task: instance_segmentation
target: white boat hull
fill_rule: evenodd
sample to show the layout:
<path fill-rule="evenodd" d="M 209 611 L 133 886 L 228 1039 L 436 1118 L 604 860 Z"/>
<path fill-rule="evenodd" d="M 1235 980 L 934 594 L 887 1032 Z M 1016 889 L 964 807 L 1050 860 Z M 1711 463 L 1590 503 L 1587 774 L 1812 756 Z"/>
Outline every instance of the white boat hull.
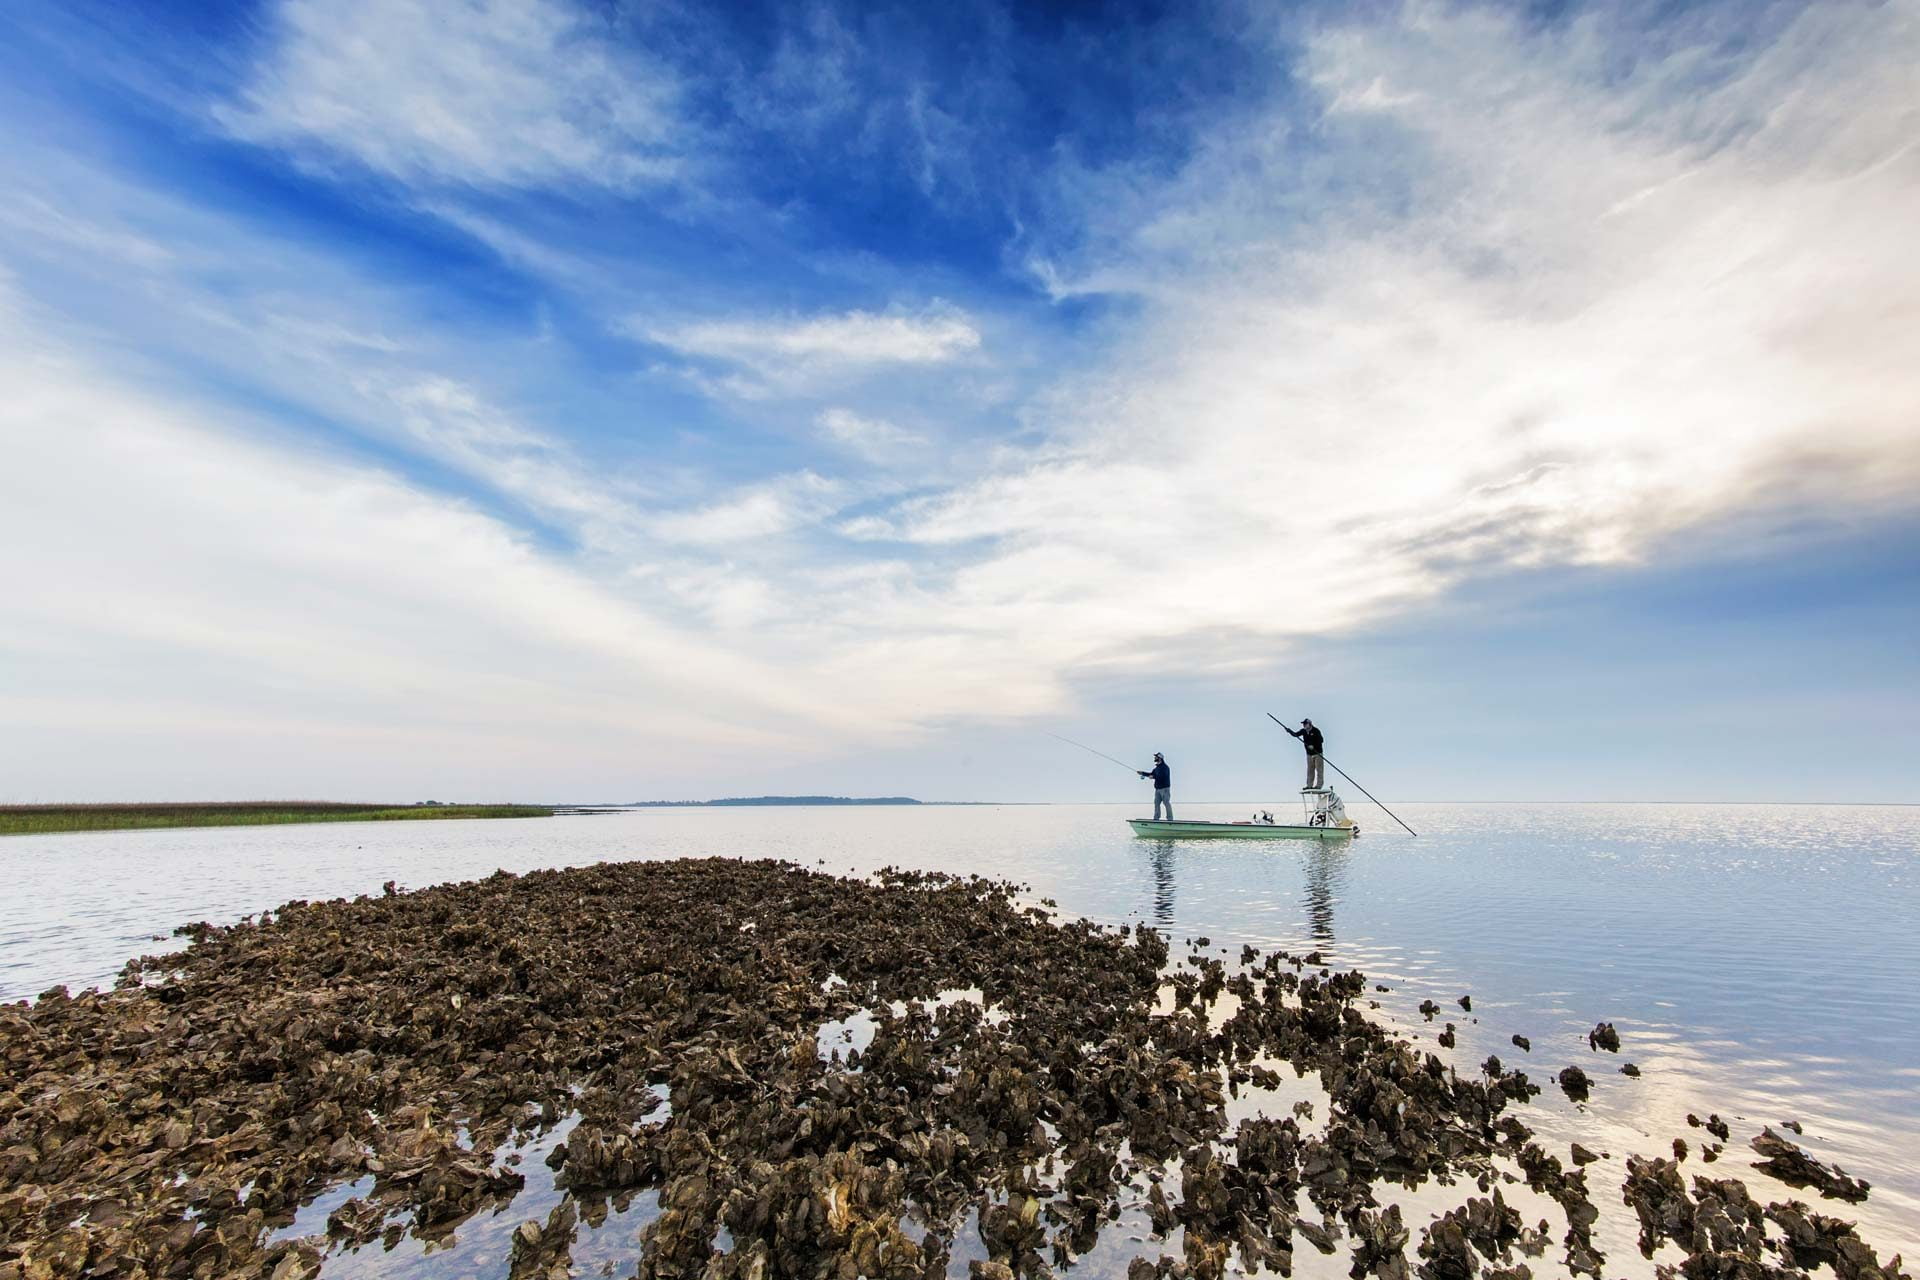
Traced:
<path fill-rule="evenodd" d="M 1274 839 L 1343 840 L 1352 838 L 1357 829 L 1351 826 L 1325 826 L 1232 822 L 1169 821 L 1133 819 L 1128 823 L 1137 836 L 1162 839 Z"/>

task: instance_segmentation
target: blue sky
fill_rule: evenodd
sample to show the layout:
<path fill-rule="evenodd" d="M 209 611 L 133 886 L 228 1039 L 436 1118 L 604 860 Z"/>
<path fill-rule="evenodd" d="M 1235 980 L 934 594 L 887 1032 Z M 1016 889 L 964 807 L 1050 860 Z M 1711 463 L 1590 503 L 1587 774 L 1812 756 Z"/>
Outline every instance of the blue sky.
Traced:
<path fill-rule="evenodd" d="M 1131 757 L 1165 749 L 1191 796 L 1278 796 L 1294 759 L 1259 714 L 1314 715 L 1360 774 L 1408 797 L 1919 799 L 1920 259 L 1910 248 L 1920 189 L 1919 5 L 633 5 L 551 0 L 276 0 L 242 5 L 12 5 L 0 24 L 0 717 L 0 799 L 279 796 L 628 798 L 793 790 L 1019 799 L 1130 799 L 1127 776 L 1043 736 L 1059 732 Z"/>

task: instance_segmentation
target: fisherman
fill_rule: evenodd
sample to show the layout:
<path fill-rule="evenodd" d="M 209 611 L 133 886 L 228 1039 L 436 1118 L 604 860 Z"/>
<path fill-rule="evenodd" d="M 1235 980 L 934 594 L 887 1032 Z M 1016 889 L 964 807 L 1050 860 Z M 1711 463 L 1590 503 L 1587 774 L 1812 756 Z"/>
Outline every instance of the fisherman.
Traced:
<path fill-rule="evenodd" d="M 1302 741 L 1307 757 L 1307 772 L 1306 789 L 1318 789 L 1324 787 L 1323 735 L 1310 719 L 1303 717 L 1301 730 L 1286 729 L 1291 735 Z"/>
<path fill-rule="evenodd" d="M 1161 820 L 1162 806 L 1165 810 L 1165 820 L 1171 822 L 1173 818 L 1170 790 L 1170 770 L 1160 752 L 1155 752 L 1153 758 L 1155 763 L 1151 771 L 1136 771 L 1142 779 L 1151 778 L 1154 786 L 1154 820 Z"/>

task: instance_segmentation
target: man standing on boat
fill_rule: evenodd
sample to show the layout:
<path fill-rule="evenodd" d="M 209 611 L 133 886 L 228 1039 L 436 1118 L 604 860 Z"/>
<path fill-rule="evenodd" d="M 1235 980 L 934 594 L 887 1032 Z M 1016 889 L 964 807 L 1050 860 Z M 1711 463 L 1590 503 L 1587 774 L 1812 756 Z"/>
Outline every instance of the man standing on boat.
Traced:
<path fill-rule="evenodd" d="M 1323 735 L 1310 719 L 1303 717 L 1301 730 L 1286 729 L 1291 735 L 1302 741 L 1307 757 L 1307 789 L 1324 788 Z"/>
<path fill-rule="evenodd" d="M 1161 754 L 1156 752 L 1153 757 L 1155 762 L 1151 771 L 1137 771 L 1142 779 L 1151 778 L 1154 786 L 1154 820 L 1161 820 L 1162 806 L 1165 810 L 1165 821 L 1173 822 L 1173 815 L 1170 792 L 1170 770 Z"/>

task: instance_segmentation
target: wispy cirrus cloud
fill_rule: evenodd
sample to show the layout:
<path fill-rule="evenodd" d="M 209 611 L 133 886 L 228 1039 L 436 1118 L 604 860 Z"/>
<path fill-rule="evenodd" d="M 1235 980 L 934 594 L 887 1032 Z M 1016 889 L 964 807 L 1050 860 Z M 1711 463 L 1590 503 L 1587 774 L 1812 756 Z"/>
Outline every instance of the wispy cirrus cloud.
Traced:
<path fill-rule="evenodd" d="M 834 407 L 822 411 L 816 419 L 816 425 L 823 436 L 840 448 L 871 462 L 884 463 L 898 460 L 929 444 L 926 436 L 876 416 L 862 415 L 844 407 Z"/>
<path fill-rule="evenodd" d="M 360 461 L 258 439 L 247 421 L 132 386 L 36 335 L 0 290 L 0 370 L 12 391 L 0 409 L 0 562 L 10 601 L 0 628 L 0 704 L 13 728 L 0 752 L 10 777 L 45 797 L 88 798 L 85 790 L 50 791 L 26 753 L 47 740 L 97 749 L 90 784 L 121 795 L 269 794 L 303 774 L 327 777 L 330 791 L 386 796 L 436 775 L 515 796 L 566 791 L 585 761 L 599 759 L 604 777 L 620 777 L 638 725 L 667 740 L 691 769 L 746 749 L 789 749 L 843 715 L 755 661 L 710 645 L 459 499 L 433 493 Z M 147 744 L 137 765 L 127 753 L 127 735 Z"/>
<path fill-rule="evenodd" d="M 1635 564 L 1737 514 L 1909 510 L 1920 493 L 1920 388 L 1909 352 L 1920 282 L 1904 214 L 1917 200 L 1913 6 L 1833 4 L 1774 11 L 1758 30 L 1735 5 L 1660 20 L 1598 8 L 1547 21 L 1465 4 L 1214 22 L 1244 46 L 1243 94 L 1155 117 L 1151 149 L 1123 130 L 1009 159 L 966 128 L 927 132 L 942 165 L 878 192 L 858 184 L 920 162 L 901 121 L 973 119 L 938 88 L 999 57 L 993 34 L 931 79 L 849 15 L 786 42 L 737 119 L 807 151 L 767 183 L 779 200 L 719 227 L 675 220 L 667 247 L 604 216 L 705 177 L 681 112 L 691 70 L 636 46 L 633 15 L 545 0 L 331 7 L 291 0 L 271 16 L 218 120 L 302 167 L 283 207 L 223 210 L 188 179 L 155 200 L 142 175 L 87 185 L 74 158 L 19 131 L 0 150 L 7 261 L 44 308 L 0 337 L 57 334 L 91 360 L 14 349 L 3 523 L 32 589 L 7 642 L 75 709 L 99 705 L 83 674 L 125 656 L 205 708 L 206 723 L 289 723 L 341 741 L 375 732 L 388 694 L 420 701 L 415 742 L 448 754 L 485 739 L 500 759 L 585 761 L 614 777 L 641 736 L 711 752 L 786 752 L 803 725 L 821 752 L 942 723 L 1058 712 L 1100 682 L 1261 671 L 1294 640 L 1364 627 L 1511 568 Z M 942 262 L 867 237 L 875 209 L 910 188 L 938 220 L 977 173 L 981 209 L 1040 171 L 1004 257 L 976 242 Z M 57 595 L 97 560 L 120 615 Z M 357 216 L 307 240 L 313 188 Z M 67 540 L 44 567 L 17 550 L 57 521 Z M 52 720 L 54 704 L 17 679 L 0 692 Z M 212 674 L 251 663 L 247 698 L 223 693 Z M 24 475 L 79 492 L 64 515 Z M 862 78 L 876 63 L 900 63 L 884 94 Z M 169 710 L 148 697 L 127 714 L 158 725 Z M 127 475 L 94 476 L 91 457 L 124 458 Z M 451 224 L 492 249 L 446 246 Z M 660 677 L 687 661 L 697 692 Z"/>
<path fill-rule="evenodd" d="M 637 319 L 628 323 L 628 332 L 685 356 L 735 368 L 775 386 L 793 387 L 886 369 L 940 366 L 967 358 L 982 350 L 982 335 L 974 320 L 962 310 L 937 300 L 917 310 L 850 311 L 801 316 L 753 317 L 661 324 Z"/>
<path fill-rule="evenodd" d="M 660 181 L 682 174 L 698 131 L 678 110 L 679 82 L 664 64 L 612 38 L 604 16 L 561 0 L 455 0 L 450 5 L 413 0 L 281 0 L 268 26 L 264 49 L 235 98 L 216 107 L 215 118 L 237 137 L 317 160 L 354 165 L 409 184 L 513 188 L 559 182 L 620 186 Z"/>
<path fill-rule="evenodd" d="M 648 522 L 653 535 L 669 542 L 708 546 L 723 546 L 772 538 L 811 524 L 831 514 L 842 500 L 842 486 L 809 470 L 755 484 L 696 508 L 657 515 Z"/>
<path fill-rule="evenodd" d="M 1919 91 L 1907 70 L 1920 52 L 1920 23 L 1909 6 L 1814 6 L 1739 58 L 1720 57 L 1716 28 L 1692 29 L 1621 77 L 1616 33 L 1596 16 L 1545 28 L 1493 10 L 1412 5 L 1397 20 L 1322 26 L 1294 54 L 1320 105 L 1317 135 L 1305 142 L 1287 128 L 1297 102 L 1201 136 L 1185 169 L 1158 177 L 1128 168 L 1063 175 L 1082 232 L 1046 262 L 1060 293 L 1127 291 L 1140 311 L 1102 373 L 1077 376 L 1052 399 L 1043 444 L 1008 456 L 990 475 L 856 521 L 849 533 L 914 541 L 961 557 L 947 585 L 880 624 L 930 618 L 991 633 L 1057 671 L 1155 663 L 1170 651 L 1226 662 L 1292 636 L 1340 631 L 1432 597 L 1469 576 L 1514 568 L 1629 563 L 1692 529 L 1756 508 L 1883 511 L 1920 496 L 1920 371 L 1905 349 L 1920 316 L 1920 262 L 1909 250 L 1905 210 L 1920 202 Z"/>

